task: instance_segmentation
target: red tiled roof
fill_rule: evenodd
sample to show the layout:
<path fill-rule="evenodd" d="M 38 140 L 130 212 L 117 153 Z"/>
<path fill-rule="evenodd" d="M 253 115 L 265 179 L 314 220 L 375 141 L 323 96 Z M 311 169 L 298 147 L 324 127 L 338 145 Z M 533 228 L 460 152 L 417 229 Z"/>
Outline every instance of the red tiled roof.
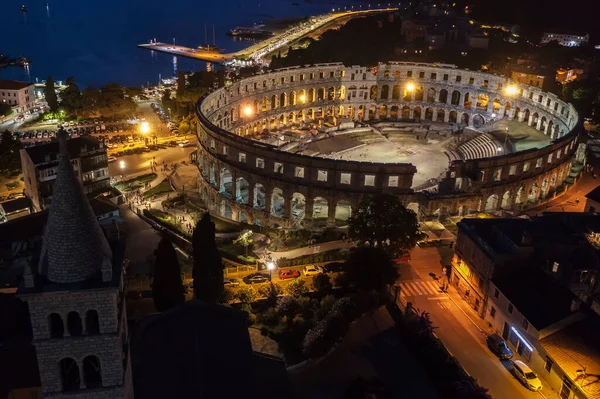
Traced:
<path fill-rule="evenodd" d="M 32 85 L 32 83 L 20 81 L 10 80 L 1 80 L 0 78 L 0 89 L 9 90 L 18 90 L 26 88 Z"/>

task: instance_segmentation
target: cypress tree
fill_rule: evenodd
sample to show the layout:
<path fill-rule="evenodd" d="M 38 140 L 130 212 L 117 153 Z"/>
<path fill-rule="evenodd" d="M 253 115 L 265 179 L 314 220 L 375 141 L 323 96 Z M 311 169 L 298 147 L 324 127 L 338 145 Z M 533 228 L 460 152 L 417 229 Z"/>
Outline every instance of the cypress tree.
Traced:
<path fill-rule="evenodd" d="M 52 112 L 56 112 L 58 108 L 58 100 L 54 84 L 53 79 L 50 75 L 46 82 L 45 92 L 44 93 L 45 99 L 48 104 L 49 107 Z"/>
<path fill-rule="evenodd" d="M 152 287 L 154 304 L 157 310 L 161 312 L 179 305 L 185 302 L 182 284 L 180 267 L 175 250 L 169 238 L 163 237 L 159 243 L 155 253 L 154 277 Z"/>
<path fill-rule="evenodd" d="M 195 298 L 203 300 L 207 302 L 216 303 L 223 293 L 223 266 L 221 261 L 221 257 L 217 248 L 215 237 L 215 226 L 208 212 L 206 212 L 198 222 L 194 230 L 192 237 L 194 263 L 193 270 L 194 288 Z"/>

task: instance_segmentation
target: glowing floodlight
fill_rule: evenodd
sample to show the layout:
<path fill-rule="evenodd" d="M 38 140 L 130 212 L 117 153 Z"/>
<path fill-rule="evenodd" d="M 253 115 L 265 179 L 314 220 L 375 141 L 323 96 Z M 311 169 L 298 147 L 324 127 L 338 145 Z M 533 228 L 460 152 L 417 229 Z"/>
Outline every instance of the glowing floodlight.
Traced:
<path fill-rule="evenodd" d="M 514 85 L 508 85 L 505 90 L 505 94 L 511 96 L 516 95 L 519 91 L 518 87 Z"/>

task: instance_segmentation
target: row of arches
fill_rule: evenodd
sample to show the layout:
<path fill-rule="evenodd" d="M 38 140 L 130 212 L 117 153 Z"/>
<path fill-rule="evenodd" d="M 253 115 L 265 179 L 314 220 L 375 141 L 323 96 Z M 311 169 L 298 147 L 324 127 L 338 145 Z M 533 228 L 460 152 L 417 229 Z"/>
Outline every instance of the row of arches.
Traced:
<path fill-rule="evenodd" d="M 66 325 L 68 334 L 70 336 L 80 336 L 85 333 L 91 335 L 100 333 L 98 314 L 96 310 L 87 310 L 85 317 L 85 332 L 84 330 L 84 326 L 81 318 L 78 312 L 72 311 L 67 314 L 67 321 Z M 50 338 L 63 338 L 65 334 L 65 323 L 64 323 L 61 315 L 57 313 L 51 313 L 48 318 L 49 330 Z"/>
<path fill-rule="evenodd" d="M 494 194 L 488 196 L 484 203 L 483 200 L 480 209 L 482 211 L 493 211 L 501 209 L 509 210 L 516 205 L 522 205 L 528 202 L 533 203 L 541 199 L 545 199 L 551 191 L 557 189 L 557 185 L 561 180 L 556 173 L 542 180 L 541 184 L 533 183 L 527 190 L 524 185 L 515 192 L 508 190 L 501 196 Z"/>
<path fill-rule="evenodd" d="M 59 361 L 59 370 L 62 386 L 62 390 L 67 392 L 82 389 L 80 388 L 93 389 L 102 388 L 102 380 L 100 360 L 96 356 L 90 355 L 83 359 L 81 369 L 80 368 L 76 360 L 72 358 L 64 358 Z M 81 375 L 83 375 L 83 380 L 82 382 Z"/>

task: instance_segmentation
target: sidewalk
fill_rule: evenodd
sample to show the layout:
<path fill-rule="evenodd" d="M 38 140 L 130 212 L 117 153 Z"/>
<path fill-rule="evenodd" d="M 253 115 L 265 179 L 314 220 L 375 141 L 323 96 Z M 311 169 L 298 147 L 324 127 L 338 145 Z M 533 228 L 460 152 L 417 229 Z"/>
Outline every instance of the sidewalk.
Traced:
<path fill-rule="evenodd" d="M 308 247 L 304 247 L 288 251 L 274 252 L 269 251 L 272 258 L 275 261 L 282 258 L 288 258 L 286 259 L 294 258 L 305 255 L 315 254 L 337 249 L 351 248 L 354 247 L 354 244 L 347 241 L 340 240 L 338 241 L 332 241 L 320 244 L 316 244 Z M 254 252 L 261 257 L 264 252 L 264 247 L 262 251 L 258 250 Z"/>

